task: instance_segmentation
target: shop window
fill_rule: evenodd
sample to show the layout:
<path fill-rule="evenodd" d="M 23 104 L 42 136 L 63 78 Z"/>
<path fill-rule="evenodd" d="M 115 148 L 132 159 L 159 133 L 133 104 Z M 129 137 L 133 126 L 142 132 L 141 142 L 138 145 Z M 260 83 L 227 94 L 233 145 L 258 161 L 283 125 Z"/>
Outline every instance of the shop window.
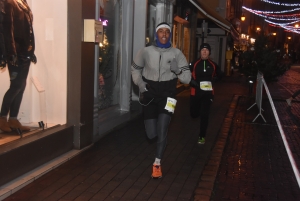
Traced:
<path fill-rule="evenodd" d="M 146 46 L 148 46 L 152 44 L 155 39 L 155 29 L 156 25 L 162 22 L 167 22 L 172 28 L 173 24 L 173 3 L 169 0 L 159 0 L 161 1 L 153 0 L 149 0 L 148 3 L 147 27 Z"/>
<path fill-rule="evenodd" d="M 49 128 L 58 125 L 66 124 L 67 84 L 67 8 L 67 1 L 63 1 L 58 4 L 54 1 L 47 0 L 43 1 L 37 0 L 29 0 L 28 5 L 21 1 L 16 1 L 22 9 L 20 9 L 20 12 L 28 13 L 32 12 L 33 16 L 33 29 L 35 41 L 35 54 L 37 58 L 37 64 L 31 63 L 29 68 L 29 72 L 27 77 L 26 86 L 21 103 L 19 112 L 17 118 L 22 125 L 30 127 L 30 131 L 19 133 L 15 130 L 11 132 L 0 132 L 0 145 L 20 138 L 35 133 L 40 130 Z M 10 82 L 8 67 L 4 67 L 1 72 L 0 104 L 2 104 L 4 95 L 9 88 Z M 26 19 L 32 20 L 31 16 L 28 14 Z M 3 40 L 7 40 L 6 36 Z M 28 51 L 32 50 L 28 47 Z"/>
<path fill-rule="evenodd" d="M 103 37 L 103 41 L 99 43 L 99 85 L 98 94 L 99 106 L 99 110 L 105 109 L 115 105 L 119 104 L 119 79 L 120 77 L 119 72 L 120 68 L 119 57 L 120 51 L 119 53 L 120 34 L 119 30 L 120 22 L 119 16 L 120 10 L 120 6 L 119 1 L 104 1 L 101 5 L 100 12 L 100 21 L 102 21 L 104 34 Z"/>

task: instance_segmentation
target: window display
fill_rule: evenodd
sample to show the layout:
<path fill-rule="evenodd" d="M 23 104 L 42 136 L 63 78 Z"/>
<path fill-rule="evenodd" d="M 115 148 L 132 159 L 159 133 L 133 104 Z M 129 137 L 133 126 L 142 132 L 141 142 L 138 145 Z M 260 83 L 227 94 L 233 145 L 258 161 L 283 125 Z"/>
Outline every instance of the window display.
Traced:
<path fill-rule="evenodd" d="M 0 31 L 3 37 L 4 45 L 0 33 L 0 50 L 2 55 L 5 50 L 7 65 L 0 60 L 2 68 L 0 72 L 1 79 L 0 98 L 1 109 L 0 128 L 0 145 L 6 142 L 6 137 L 9 136 L 13 138 L 19 137 L 20 134 L 28 135 L 41 128 L 43 129 L 66 123 L 66 88 L 67 84 L 66 80 L 67 76 L 67 1 L 55 0 L 48 1 L 32 0 L 0 0 L 1 24 Z"/>
<path fill-rule="evenodd" d="M 120 55 L 119 49 L 119 45 L 121 37 L 118 29 L 120 21 L 119 17 L 120 15 L 120 1 L 103 1 L 100 5 L 100 21 L 102 21 L 103 27 L 103 41 L 99 43 L 99 91 L 98 89 L 99 108 L 100 110 L 105 109 L 111 106 L 119 104 L 119 84 L 118 82 L 120 77 L 119 72 L 120 65 L 118 59 Z"/>
<path fill-rule="evenodd" d="M 8 0 L 4 6 L 3 23 L 2 23 L 4 42 L 5 40 L 5 48 L 7 60 L 7 66 L 10 77 L 10 86 L 3 98 L 0 115 L 0 130 L 6 132 L 10 132 L 15 129 L 19 129 L 22 131 L 29 131 L 30 127 L 21 125 L 17 118 L 22 100 L 24 91 L 26 86 L 26 82 L 31 62 L 36 63 L 37 59 L 34 53 L 35 47 L 35 42 L 32 24 L 33 20 L 33 16 L 30 8 L 26 1 L 20 0 Z"/>

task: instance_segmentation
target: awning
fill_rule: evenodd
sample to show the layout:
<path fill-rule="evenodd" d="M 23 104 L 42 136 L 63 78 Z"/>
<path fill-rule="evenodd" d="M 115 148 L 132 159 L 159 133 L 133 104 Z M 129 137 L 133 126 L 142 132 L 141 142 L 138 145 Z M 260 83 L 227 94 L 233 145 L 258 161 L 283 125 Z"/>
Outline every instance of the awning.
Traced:
<path fill-rule="evenodd" d="M 193 5 L 197 7 L 199 11 L 207 17 L 212 20 L 221 28 L 229 32 L 231 32 L 231 23 L 226 20 L 220 16 L 217 12 L 213 10 L 209 7 L 206 4 L 207 0 L 189 0 Z"/>
<path fill-rule="evenodd" d="M 174 21 L 178 22 L 182 24 L 189 24 L 189 21 L 188 21 L 184 19 L 179 17 L 180 16 L 175 16 L 174 19 Z"/>

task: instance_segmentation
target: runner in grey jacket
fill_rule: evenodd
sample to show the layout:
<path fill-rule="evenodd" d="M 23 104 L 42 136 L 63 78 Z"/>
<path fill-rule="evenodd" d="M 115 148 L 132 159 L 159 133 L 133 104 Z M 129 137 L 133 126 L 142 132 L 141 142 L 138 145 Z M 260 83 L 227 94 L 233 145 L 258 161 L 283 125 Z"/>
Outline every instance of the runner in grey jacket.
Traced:
<path fill-rule="evenodd" d="M 185 57 L 179 49 L 171 47 L 167 48 L 163 48 L 159 47 L 155 44 L 151 46 L 145 47 L 138 52 L 131 67 L 132 71 L 132 76 L 134 83 L 140 87 L 140 92 L 145 92 L 144 88 L 145 82 L 142 77 L 142 76 L 147 80 L 158 82 L 165 81 L 171 81 L 178 78 L 183 83 L 188 84 L 191 79 L 191 74 L 189 71 L 189 67 Z M 171 71 L 170 65 L 173 60 L 174 59 L 177 64 L 179 68 L 180 72 L 177 74 Z"/>
<path fill-rule="evenodd" d="M 153 166 L 152 178 L 162 178 L 161 166 L 160 162 L 167 142 L 166 142 L 168 126 L 176 105 L 175 95 L 176 97 L 176 87 L 178 79 L 183 83 L 188 84 L 191 80 L 191 73 L 185 57 L 179 49 L 171 47 L 170 38 L 171 40 L 171 27 L 166 23 L 164 22 L 157 25 L 156 30 L 156 39 L 153 45 L 140 50 L 135 57 L 131 67 L 132 78 L 134 83 L 139 87 L 140 93 L 140 102 L 143 106 L 145 128 L 148 138 L 152 139 L 157 137 L 157 147 L 155 159 Z"/>

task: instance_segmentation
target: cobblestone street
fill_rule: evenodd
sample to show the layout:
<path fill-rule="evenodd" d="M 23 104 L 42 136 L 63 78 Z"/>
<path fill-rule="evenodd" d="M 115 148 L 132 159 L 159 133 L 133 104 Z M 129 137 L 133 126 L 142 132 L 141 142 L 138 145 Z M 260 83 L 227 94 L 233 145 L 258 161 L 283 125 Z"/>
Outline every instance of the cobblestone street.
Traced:
<path fill-rule="evenodd" d="M 215 201 L 222 200 L 284 200 L 293 201 L 300 200 L 300 190 L 285 148 L 269 101 L 266 94 L 263 93 L 262 107 L 264 110 L 263 115 L 267 122 L 265 123 L 261 117 L 258 117 L 255 122 L 252 122 L 258 113 L 257 106 L 247 110 L 254 102 L 254 97 L 252 98 L 241 96 L 239 99 L 225 148 L 223 154 L 211 199 Z M 294 159 L 298 167 L 300 167 L 299 155 L 300 153 L 300 125 L 299 96 L 289 108 L 285 100 L 300 86 L 300 66 L 291 68 L 284 76 L 280 77 L 278 82 L 268 84 L 269 89 L 278 115 L 285 135 Z"/>

